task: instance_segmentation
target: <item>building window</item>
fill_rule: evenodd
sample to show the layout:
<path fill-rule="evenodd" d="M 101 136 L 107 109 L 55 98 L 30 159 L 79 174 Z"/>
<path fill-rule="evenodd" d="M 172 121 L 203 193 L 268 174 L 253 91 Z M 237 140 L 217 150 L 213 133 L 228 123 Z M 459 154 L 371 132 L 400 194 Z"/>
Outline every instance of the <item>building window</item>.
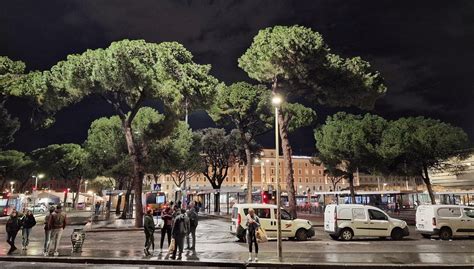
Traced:
<path fill-rule="evenodd" d="M 236 182 L 236 180 L 234 176 L 233 178 L 233 182 Z"/>
<path fill-rule="evenodd" d="M 274 162 L 271 162 L 271 166 L 275 165 L 274 164 Z"/>
<path fill-rule="evenodd" d="M 302 181 L 301 176 L 299 179 L 300 184 Z"/>
<path fill-rule="evenodd" d="M 302 170 L 300 169 L 298 169 L 298 175 L 301 175 L 302 174 Z"/>
<path fill-rule="evenodd" d="M 272 184 L 274 182 L 274 178 L 272 176 L 271 180 Z"/>
<path fill-rule="evenodd" d="M 318 170 L 319 175 L 322 175 L 322 170 Z"/>
<path fill-rule="evenodd" d="M 271 172 L 272 176 L 273 175 L 275 171 L 274 170 L 272 167 Z"/>
<path fill-rule="evenodd" d="M 306 162 L 305 165 L 306 168 L 308 166 Z"/>
<path fill-rule="evenodd" d="M 309 181 L 308 178 L 305 179 L 306 183 L 310 182 Z"/>

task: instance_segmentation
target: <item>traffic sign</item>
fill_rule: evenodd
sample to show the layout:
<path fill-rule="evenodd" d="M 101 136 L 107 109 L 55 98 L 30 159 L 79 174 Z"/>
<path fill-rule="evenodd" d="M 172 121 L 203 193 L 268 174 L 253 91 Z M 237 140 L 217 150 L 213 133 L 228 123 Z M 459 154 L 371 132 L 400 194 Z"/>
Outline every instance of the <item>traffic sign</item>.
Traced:
<path fill-rule="evenodd" d="M 161 184 L 159 183 L 157 184 L 153 184 L 153 191 L 161 191 Z"/>

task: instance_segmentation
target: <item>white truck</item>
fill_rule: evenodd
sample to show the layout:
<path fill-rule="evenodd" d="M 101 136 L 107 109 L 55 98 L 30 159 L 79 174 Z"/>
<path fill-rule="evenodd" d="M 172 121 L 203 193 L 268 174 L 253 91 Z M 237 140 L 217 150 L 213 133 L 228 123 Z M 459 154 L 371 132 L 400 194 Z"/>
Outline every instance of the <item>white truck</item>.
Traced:
<path fill-rule="evenodd" d="M 378 208 L 366 205 L 350 204 L 346 204 L 340 205 L 332 204 L 326 206 L 324 216 L 324 230 L 329 234 L 332 239 L 336 240 L 340 238 L 345 241 L 352 240 L 353 237 L 378 237 L 383 238 L 390 237 L 395 240 L 399 240 L 409 235 L 408 227 L 406 222 L 398 219 L 391 218 L 384 212 Z"/>
<path fill-rule="evenodd" d="M 421 205 L 417 207 L 416 216 L 416 229 L 423 237 L 428 238 L 434 235 L 443 240 L 448 240 L 455 236 L 474 236 L 474 207 L 470 207 L 457 205 Z"/>

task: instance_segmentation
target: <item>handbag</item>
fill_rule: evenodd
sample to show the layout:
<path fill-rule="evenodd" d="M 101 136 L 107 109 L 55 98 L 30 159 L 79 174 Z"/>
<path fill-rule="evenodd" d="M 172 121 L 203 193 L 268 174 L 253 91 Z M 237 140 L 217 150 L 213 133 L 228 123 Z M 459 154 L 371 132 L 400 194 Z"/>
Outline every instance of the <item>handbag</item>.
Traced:
<path fill-rule="evenodd" d="M 263 243 L 263 242 L 267 242 L 268 240 L 265 230 L 261 227 L 259 227 L 256 233 L 257 240 L 258 240 Z"/>
<path fill-rule="evenodd" d="M 175 240 L 176 239 L 172 238 L 168 249 L 168 252 L 172 252 L 174 251 L 176 246 Z"/>

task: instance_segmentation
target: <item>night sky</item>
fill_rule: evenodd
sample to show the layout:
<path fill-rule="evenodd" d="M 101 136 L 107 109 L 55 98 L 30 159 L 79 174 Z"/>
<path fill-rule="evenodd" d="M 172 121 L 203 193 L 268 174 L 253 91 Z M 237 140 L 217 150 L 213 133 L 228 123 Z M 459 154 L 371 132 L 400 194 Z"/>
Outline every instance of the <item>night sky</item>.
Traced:
<path fill-rule="evenodd" d="M 113 41 L 124 39 L 144 39 L 149 42 L 178 41 L 194 54 L 196 62 L 213 65 L 212 74 L 228 84 L 242 80 L 250 81 L 244 72 L 237 67 L 237 60 L 249 46 L 259 29 L 276 25 L 303 25 L 321 33 L 334 52 L 346 56 L 360 56 L 369 61 L 385 78 L 388 89 L 386 96 L 379 100 L 373 112 L 389 119 L 412 115 L 422 115 L 440 119 L 463 128 L 473 141 L 474 134 L 474 1 L 408 1 L 356 0 L 264 1 L 186 1 L 180 0 L 160 1 L 156 0 L 124 1 L 70 0 L 40 1 L 2 0 L 0 12 L 0 54 L 26 63 L 29 70 L 47 69 L 71 53 L 80 53 L 89 48 L 107 47 Z M 15 99 L 9 101 L 8 108 L 13 115 L 21 118 L 23 123 L 12 148 L 27 151 L 53 143 L 82 143 L 87 135 L 87 130 L 91 122 L 98 117 L 112 115 L 112 109 L 98 98 L 87 98 L 79 104 L 69 107 L 58 113 L 56 125 L 46 130 L 32 131 L 26 122 L 28 109 L 22 109 L 23 102 Z M 290 138 L 293 142 L 295 154 L 310 154 L 314 152 L 313 127 L 295 132 Z M 212 125 L 210 119 L 201 111 L 190 116 L 192 128 L 200 128 Z M 321 124 L 328 115 L 342 109 L 335 108 L 315 107 Z M 263 146 L 271 146 L 273 142 L 272 135 L 262 139 Z"/>

